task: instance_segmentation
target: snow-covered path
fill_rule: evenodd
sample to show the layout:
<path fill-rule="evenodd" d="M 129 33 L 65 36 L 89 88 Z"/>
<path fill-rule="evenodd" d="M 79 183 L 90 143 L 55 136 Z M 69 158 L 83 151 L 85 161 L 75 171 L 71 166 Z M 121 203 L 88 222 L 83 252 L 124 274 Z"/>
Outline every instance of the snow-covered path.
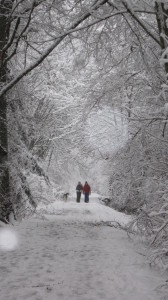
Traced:
<path fill-rule="evenodd" d="M 56 203 L 53 207 L 53 212 L 57 208 L 57 215 L 46 215 L 47 219 L 34 218 L 29 221 L 25 221 L 21 224 L 16 226 L 20 239 L 20 243 L 19 248 L 14 251 L 8 252 L 0 252 L 0 300 L 22 300 L 26 299 L 33 300 L 124 300 L 160 300 L 154 289 L 162 282 L 159 274 L 153 271 L 146 265 L 144 256 L 139 253 L 144 251 L 129 241 L 125 232 L 118 229 L 105 226 L 93 226 L 85 221 L 100 219 L 102 218 L 110 220 L 120 218 L 124 223 L 124 216 L 112 210 L 97 203 L 93 198 L 93 203 L 86 204 L 88 208 L 82 203 L 78 204 L 73 202 L 69 203 Z M 48 211 L 51 213 L 51 206 Z"/>

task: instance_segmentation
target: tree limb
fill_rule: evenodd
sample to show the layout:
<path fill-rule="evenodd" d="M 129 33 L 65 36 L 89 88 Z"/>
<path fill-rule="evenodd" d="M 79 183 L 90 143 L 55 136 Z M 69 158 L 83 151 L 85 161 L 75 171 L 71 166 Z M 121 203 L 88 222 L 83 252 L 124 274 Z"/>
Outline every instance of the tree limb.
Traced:
<path fill-rule="evenodd" d="M 90 17 L 92 11 L 96 10 L 107 2 L 107 0 L 97 0 L 99 1 L 95 1 L 94 5 L 91 6 L 91 10 L 90 11 L 83 14 L 78 18 L 78 20 L 73 23 L 67 31 L 60 35 L 60 37 L 56 38 L 56 39 L 43 53 L 36 61 L 31 64 L 21 72 L 3 88 L 2 89 L 0 93 L 0 98 L 16 84 L 26 75 L 29 73 L 44 61 L 45 59 L 65 38 L 67 36 L 79 25 L 84 21 Z"/>

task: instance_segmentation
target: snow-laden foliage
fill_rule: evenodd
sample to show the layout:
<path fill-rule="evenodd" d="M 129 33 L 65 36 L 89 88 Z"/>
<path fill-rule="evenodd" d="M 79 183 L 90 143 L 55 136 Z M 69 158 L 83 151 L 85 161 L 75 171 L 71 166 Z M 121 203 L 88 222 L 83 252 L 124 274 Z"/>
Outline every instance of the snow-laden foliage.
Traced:
<path fill-rule="evenodd" d="M 18 211 L 24 211 L 28 202 L 35 207 L 42 196 L 36 193 L 33 178 L 36 182 L 47 177 L 43 169 L 47 169 L 55 184 L 64 186 L 65 191 L 80 176 L 84 177 L 89 176 L 96 187 L 104 186 L 105 190 L 108 181 L 113 205 L 118 209 L 139 214 L 137 226 L 143 232 L 152 233 L 151 245 L 156 246 L 158 255 L 165 264 L 168 237 L 167 228 L 167 117 L 168 31 L 168 10 L 166 1 L 99 0 L 71 1 L 37 1 L 7 1 L 1 1 L 0 12 L 0 52 L 1 56 L 0 75 L 0 172 L 1 180 L 0 193 L 1 217 L 3 209 L 4 215 L 14 208 Z M 119 136 L 118 143 L 110 131 L 109 120 L 109 113 L 120 115 L 121 122 L 116 119 L 115 130 Z M 102 122 L 101 112 L 108 109 L 105 118 Z M 98 172 L 104 173 L 102 183 Z M 6 94 L 10 89 L 12 93 Z"/>
<path fill-rule="evenodd" d="M 132 111 L 129 120 L 129 138 L 127 144 L 114 156 L 109 160 L 109 168 L 111 171 L 111 177 L 109 181 L 109 196 L 111 200 L 110 205 L 121 211 L 128 213 L 135 213 L 137 217 L 132 225 L 132 230 L 137 230 L 140 234 L 145 235 L 148 240 L 152 250 L 150 258 L 152 264 L 156 263 L 167 270 L 168 258 L 167 260 L 168 246 L 168 216 L 167 212 L 168 206 L 168 191 L 167 187 L 168 181 L 167 171 L 168 161 L 167 139 L 168 135 L 167 126 L 167 99 L 164 94 L 168 87 L 163 84 L 161 94 L 152 98 L 157 100 L 145 106 L 147 110 L 141 109 L 141 115 L 136 122 L 137 108 L 133 110 L 134 115 L 131 120 Z"/>
<path fill-rule="evenodd" d="M 10 95 L 8 109 L 9 146 L 9 152 L 10 188 L 10 201 L 12 204 L 15 215 L 23 215 L 28 212 L 25 210 L 31 211 L 31 207 L 37 208 L 36 207 L 39 200 L 35 198 L 32 192 L 28 178 L 33 174 L 36 174 L 48 182 L 48 179 L 42 165 L 42 161 L 48 154 L 50 146 L 50 133 L 52 121 L 50 114 L 51 106 L 48 101 L 47 106 L 45 99 L 39 99 L 32 93 L 28 93 L 26 86 L 23 80 L 22 86 L 19 84 L 13 93 Z"/>

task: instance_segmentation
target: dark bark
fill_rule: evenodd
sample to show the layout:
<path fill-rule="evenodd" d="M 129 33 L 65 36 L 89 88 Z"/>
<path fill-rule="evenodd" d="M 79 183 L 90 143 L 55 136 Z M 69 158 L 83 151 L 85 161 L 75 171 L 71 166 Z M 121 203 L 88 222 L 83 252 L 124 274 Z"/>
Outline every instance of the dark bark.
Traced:
<path fill-rule="evenodd" d="M 0 96 L 0 218 L 4 220 L 8 220 L 8 218 L 11 208 L 10 195 L 9 181 L 8 158 L 8 144 L 7 121 L 7 100 L 6 95 L 2 95 L 4 96 Z M 3 86 L 7 81 L 7 66 L 4 62 L 7 55 L 3 50 L 8 41 L 10 25 L 9 14 L 12 8 L 13 1 L 5 1 L 1 1 L 0 10 L 0 86 Z"/>

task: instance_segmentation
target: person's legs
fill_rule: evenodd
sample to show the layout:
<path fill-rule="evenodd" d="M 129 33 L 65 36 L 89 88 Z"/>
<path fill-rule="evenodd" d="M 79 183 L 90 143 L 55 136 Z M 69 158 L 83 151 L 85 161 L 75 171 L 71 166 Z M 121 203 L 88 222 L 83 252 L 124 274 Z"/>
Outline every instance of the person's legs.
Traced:
<path fill-rule="evenodd" d="M 77 201 L 79 204 L 81 196 L 81 192 L 77 192 Z"/>
<path fill-rule="evenodd" d="M 85 203 L 88 203 L 89 201 L 89 194 L 87 193 L 85 193 Z"/>

